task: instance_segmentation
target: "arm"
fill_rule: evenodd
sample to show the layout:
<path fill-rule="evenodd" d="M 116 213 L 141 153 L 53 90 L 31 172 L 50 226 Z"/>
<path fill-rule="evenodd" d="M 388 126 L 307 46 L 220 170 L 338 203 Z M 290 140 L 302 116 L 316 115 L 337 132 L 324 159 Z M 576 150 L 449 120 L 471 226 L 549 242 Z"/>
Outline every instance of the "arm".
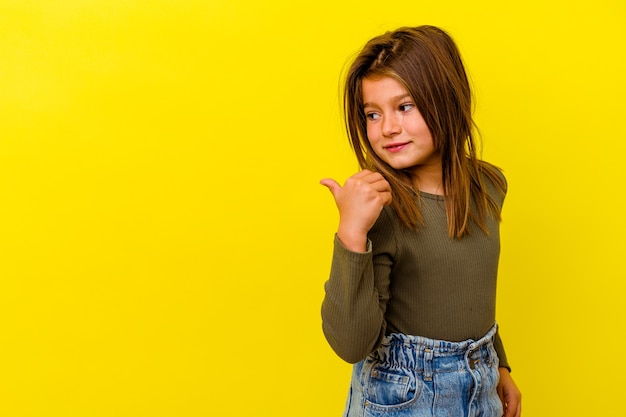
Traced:
<path fill-rule="evenodd" d="M 375 253 L 371 250 L 365 253 L 349 252 L 336 237 L 330 277 L 325 286 L 326 293 L 322 306 L 322 327 L 327 340 L 338 356 L 350 363 L 355 363 L 363 359 L 376 348 L 385 333 L 386 327 L 384 316 L 389 295 L 389 277 L 392 263 L 389 255 L 385 253 Z"/>
<path fill-rule="evenodd" d="M 506 368 L 509 372 L 511 371 L 503 344 L 500 336 L 499 329 L 498 329 L 495 336 L 494 343 L 494 347 L 496 351 L 499 361 L 499 366 Z"/>
<path fill-rule="evenodd" d="M 374 255 L 367 235 L 377 221 L 386 219 L 386 216 L 380 216 L 383 206 L 392 200 L 389 185 L 380 174 L 364 170 L 351 177 L 342 187 L 333 180 L 323 180 L 322 184 L 329 188 L 338 206 L 340 217 L 340 221 L 336 237 L 330 277 L 325 286 L 326 293 L 322 306 L 323 331 L 330 345 L 341 358 L 352 363 L 358 362 L 368 355 L 378 344 L 385 332 L 384 314 L 388 295 L 388 282 L 391 263 L 390 257 L 385 254 Z"/>

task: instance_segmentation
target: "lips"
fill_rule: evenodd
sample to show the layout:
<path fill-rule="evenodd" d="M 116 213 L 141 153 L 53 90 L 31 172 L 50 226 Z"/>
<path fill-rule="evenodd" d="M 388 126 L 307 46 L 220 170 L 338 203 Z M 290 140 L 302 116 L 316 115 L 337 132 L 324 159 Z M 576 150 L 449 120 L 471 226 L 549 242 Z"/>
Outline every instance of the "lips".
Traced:
<path fill-rule="evenodd" d="M 410 142 L 405 142 L 401 143 L 392 143 L 385 146 L 384 145 L 384 149 L 390 152 L 395 153 L 400 151 L 406 147 Z"/>

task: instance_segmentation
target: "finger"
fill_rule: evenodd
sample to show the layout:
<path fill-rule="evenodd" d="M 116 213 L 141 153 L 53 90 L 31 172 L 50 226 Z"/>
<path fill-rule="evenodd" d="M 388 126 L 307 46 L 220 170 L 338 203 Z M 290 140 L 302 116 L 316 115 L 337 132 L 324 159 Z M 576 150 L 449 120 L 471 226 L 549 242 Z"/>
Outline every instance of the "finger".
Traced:
<path fill-rule="evenodd" d="M 320 181 L 320 184 L 326 186 L 330 191 L 333 195 L 333 197 L 336 197 L 338 192 L 341 190 L 341 186 L 333 179 L 329 178 L 325 178 Z"/>
<path fill-rule="evenodd" d="M 374 172 L 367 170 L 363 170 L 359 172 L 360 176 L 359 178 L 360 178 L 370 183 L 373 183 L 381 180 L 385 180 L 384 176 L 380 173 L 378 172 Z"/>
<path fill-rule="evenodd" d="M 346 181 L 361 180 L 365 180 L 369 175 L 373 174 L 372 172 L 366 169 L 364 170 L 358 171 L 358 172 L 350 176 Z M 369 182 L 371 181 L 367 181 L 365 182 Z"/>
<path fill-rule="evenodd" d="M 521 397 L 519 396 L 512 396 L 509 400 L 507 404 L 507 416 L 509 415 L 512 417 L 520 417 L 521 413 Z"/>
<path fill-rule="evenodd" d="M 373 184 L 379 184 L 377 183 L 389 184 L 388 182 L 382 174 L 378 172 L 374 172 L 367 170 L 363 170 L 356 174 L 351 178 L 360 179 L 366 183 Z"/>
<path fill-rule="evenodd" d="M 380 192 L 387 191 L 391 191 L 391 189 L 390 185 L 385 179 L 381 178 L 380 180 L 370 183 L 370 184 L 375 190 Z"/>
<path fill-rule="evenodd" d="M 519 408 L 520 404 L 518 399 L 509 399 L 509 400 L 506 405 L 506 410 L 505 417 L 519 417 L 518 411 L 520 411 Z"/>
<path fill-rule="evenodd" d="M 385 192 L 381 192 L 380 195 L 382 199 L 383 205 L 389 205 L 391 204 L 393 199 L 392 197 L 392 193 L 389 191 L 383 191 Z"/>

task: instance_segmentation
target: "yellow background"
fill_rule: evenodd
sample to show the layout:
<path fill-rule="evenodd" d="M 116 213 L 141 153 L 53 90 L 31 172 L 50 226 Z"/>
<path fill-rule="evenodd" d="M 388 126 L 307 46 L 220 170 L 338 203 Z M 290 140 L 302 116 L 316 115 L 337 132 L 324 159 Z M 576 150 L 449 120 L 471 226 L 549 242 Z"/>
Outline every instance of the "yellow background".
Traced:
<path fill-rule="evenodd" d="M 317 182 L 328 175 L 342 181 L 357 169 L 339 121 L 338 77 L 349 57 L 370 37 L 402 25 L 435 24 L 451 32 L 461 48 L 477 94 L 477 119 L 484 139 L 484 157 L 505 169 L 510 189 L 504 213 L 498 316 L 515 379 L 523 392 L 525 416 L 583 416 L 623 413 L 625 253 L 624 155 L 626 3 L 620 0 L 574 1 L 329 1 L 303 2 L 240 0 L 0 0 L 0 416 L 339 416 L 343 406 L 351 368 L 332 353 L 321 333 L 319 312 L 337 218 L 331 195 Z"/>

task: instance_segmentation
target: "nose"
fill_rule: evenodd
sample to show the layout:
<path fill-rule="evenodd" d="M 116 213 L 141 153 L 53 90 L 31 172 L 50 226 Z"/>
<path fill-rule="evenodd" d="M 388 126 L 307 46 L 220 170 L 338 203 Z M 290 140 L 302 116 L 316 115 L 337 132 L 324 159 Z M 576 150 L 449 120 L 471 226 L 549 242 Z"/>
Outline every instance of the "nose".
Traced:
<path fill-rule="evenodd" d="M 396 114 L 392 114 L 384 117 L 382 127 L 382 134 L 387 137 L 393 136 L 401 132 L 402 127 L 402 123 L 401 116 Z"/>

